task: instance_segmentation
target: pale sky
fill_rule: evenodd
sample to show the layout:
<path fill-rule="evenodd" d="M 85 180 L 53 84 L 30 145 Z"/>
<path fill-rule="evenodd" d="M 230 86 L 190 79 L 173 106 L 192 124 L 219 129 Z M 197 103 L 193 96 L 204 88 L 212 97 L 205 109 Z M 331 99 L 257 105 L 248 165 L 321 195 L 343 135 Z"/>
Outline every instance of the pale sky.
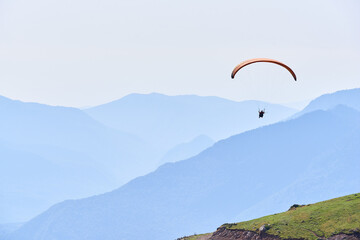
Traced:
<path fill-rule="evenodd" d="M 80 107 L 97 105 L 118 99 L 128 94 L 157 92 L 170 95 L 191 94 L 207 96 L 217 96 L 239 101 L 253 99 L 281 103 L 301 101 L 313 98 L 322 94 L 338 90 L 360 87 L 360 0 L 272 0 L 180 0 L 12 0 L 0 0 L 0 95 L 14 99 L 57 105 Z M 230 79 L 231 71 L 237 64 L 247 59 L 259 57 L 273 58 L 289 65 L 297 73 L 298 81 L 293 81 L 291 75 L 284 69 L 276 65 L 261 63 L 248 66 L 238 73 L 235 80 Z"/>

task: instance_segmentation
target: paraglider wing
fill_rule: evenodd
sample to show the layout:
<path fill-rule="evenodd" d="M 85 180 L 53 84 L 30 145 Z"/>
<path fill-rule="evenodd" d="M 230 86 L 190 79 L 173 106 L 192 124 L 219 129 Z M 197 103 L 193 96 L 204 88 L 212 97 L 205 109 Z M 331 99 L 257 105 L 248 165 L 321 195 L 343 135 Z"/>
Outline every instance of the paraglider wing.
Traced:
<path fill-rule="evenodd" d="M 267 62 L 277 64 L 287 69 L 292 75 L 295 81 L 297 80 L 296 76 L 293 70 L 289 67 L 283 63 L 280 62 L 276 60 L 264 58 L 256 58 L 254 59 L 250 59 L 243 62 L 236 66 L 232 72 L 231 77 L 233 79 L 238 71 L 244 67 L 250 64 L 251 64 L 259 62 Z"/>

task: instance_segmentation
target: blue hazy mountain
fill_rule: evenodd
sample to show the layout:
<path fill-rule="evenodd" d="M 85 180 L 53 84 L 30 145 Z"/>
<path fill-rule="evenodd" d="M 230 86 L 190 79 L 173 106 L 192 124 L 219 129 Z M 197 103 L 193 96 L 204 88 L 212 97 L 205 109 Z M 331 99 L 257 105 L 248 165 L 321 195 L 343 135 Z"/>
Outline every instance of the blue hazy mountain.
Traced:
<path fill-rule="evenodd" d="M 161 161 L 174 161 L 195 155 L 211 145 L 202 138 L 195 139 L 206 131 L 213 132 L 212 127 L 216 128 L 217 137 L 231 135 L 235 133 L 280 119 L 294 113 L 294 111 L 280 106 L 257 102 L 238 103 L 214 97 L 181 96 L 171 97 L 158 94 L 143 95 L 139 94 L 132 94 L 116 102 L 93 108 L 97 110 L 109 109 L 121 120 L 114 118 L 117 129 L 107 126 L 95 120 L 86 113 L 76 108 L 57 107 L 34 103 L 25 103 L 0 96 L 0 155 L 2 160 L 0 164 L 1 179 L 0 202 L 0 223 L 25 221 L 57 202 L 67 199 L 81 198 L 111 190 L 134 178 L 145 174 L 155 169 Z M 257 105 L 268 108 L 272 111 L 268 118 L 259 120 L 257 116 Z M 143 131 L 147 141 L 145 141 L 134 135 Z M 87 112 L 94 111 L 90 108 Z"/>
<path fill-rule="evenodd" d="M 153 144 L 159 151 L 160 157 L 172 148 L 179 144 L 190 141 L 198 136 L 203 134 L 208 136 L 216 141 L 247 130 L 279 121 L 295 113 L 296 110 L 279 105 L 256 101 L 252 101 L 236 102 L 217 97 L 202 97 L 193 95 L 173 96 L 168 96 L 156 93 L 150 94 L 131 94 L 113 102 L 83 110 L 95 119 L 113 128 L 132 133 Z M 265 108 L 268 113 L 264 119 L 258 119 L 258 108 Z"/>
<path fill-rule="evenodd" d="M 7 224 L 0 224 L 0 239 L 5 239 L 6 236 L 17 229 L 23 224 L 21 223 L 11 223 Z"/>
<path fill-rule="evenodd" d="M 103 125 L 96 121 L 80 110 L 73 108 L 48 106 L 41 104 L 20 102 L 0 97 L 0 213 L 0 223 L 26 221 L 45 210 L 55 203 L 65 199 L 80 198 L 108 191 L 135 177 L 150 172 L 154 167 L 154 163 L 148 163 L 152 156 L 152 150 L 139 138 L 131 134 L 121 132 Z"/>
<path fill-rule="evenodd" d="M 177 161 L 186 159 L 196 155 L 201 152 L 215 143 L 212 139 L 205 135 L 200 135 L 189 142 L 183 143 L 180 144 L 169 150 L 162 158 L 159 165 L 169 162 L 175 162 Z"/>
<path fill-rule="evenodd" d="M 327 110 L 333 108 L 338 105 L 341 104 L 355 109 L 360 111 L 360 87 L 355 89 L 343 90 L 323 95 L 313 100 L 301 111 L 295 114 L 293 117 L 297 117 L 309 112 L 317 110 Z"/>
<path fill-rule="evenodd" d="M 9 238 L 13 240 L 43 240 L 53 239 L 84 240 L 101 239 L 105 240 L 126 239 L 171 239 L 196 232 L 208 232 L 231 219 L 248 218 L 252 215 L 245 216 L 246 210 L 263 203 L 264 199 L 291 194 L 285 205 L 268 206 L 272 209 L 286 210 L 291 204 L 306 201 L 314 201 L 359 191 L 360 182 L 359 167 L 360 147 L 360 112 L 341 105 L 327 111 L 320 110 L 311 112 L 298 118 L 249 131 L 218 142 L 198 155 L 187 160 L 165 164 L 152 173 L 134 180 L 114 191 L 101 195 L 80 200 L 70 200 L 57 204 L 24 225 Z M 271 210 L 265 209 L 262 215 Z"/>
<path fill-rule="evenodd" d="M 337 197 L 351 193 L 357 192 L 360 188 L 360 178 L 358 173 L 360 172 L 360 151 L 358 150 L 360 145 L 360 136 L 356 132 L 360 132 L 360 113 L 343 105 L 339 105 L 330 111 L 333 114 L 347 122 L 348 126 L 353 126 L 354 130 L 354 134 L 345 134 L 337 139 L 336 143 L 328 150 L 316 157 L 316 161 L 312 162 L 307 168 L 305 172 L 298 177 L 295 181 L 289 184 L 280 191 L 273 194 L 265 198 L 261 201 L 250 208 L 240 213 L 233 221 L 239 221 L 252 219 L 260 217 L 266 214 L 272 214 L 286 210 L 291 205 L 296 204 L 307 204 L 325 200 L 329 198 Z M 326 183 L 326 191 L 324 191 L 324 183 Z"/>
<path fill-rule="evenodd" d="M 0 164 L 0 220 L 2 223 L 11 222 L 18 220 L 26 221 L 35 216 L 57 202 L 71 198 L 80 198 L 100 193 L 105 191 L 115 184 L 109 173 L 104 170 L 99 170 L 93 160 L 85 155 L 64 150 L 56 151 L 46 146 L 37 146 L 38 154 L 33 151 L 27 151 L 22 145 L 6 144 L 1 141 L 0 146 L 1 159 Z M 45 152 L 50 153 L 47 157 L 41 156 Z"/>

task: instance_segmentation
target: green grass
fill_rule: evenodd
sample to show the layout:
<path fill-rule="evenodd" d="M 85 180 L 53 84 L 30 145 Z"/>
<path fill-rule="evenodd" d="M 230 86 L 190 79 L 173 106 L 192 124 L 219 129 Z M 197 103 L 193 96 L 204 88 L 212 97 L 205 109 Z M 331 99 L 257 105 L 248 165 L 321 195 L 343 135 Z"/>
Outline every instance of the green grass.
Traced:
<path fill-rule="evenodd" d="M 358 193 L 309 205 L 293 207 L 291 210 L 281 213 L 267 216 L 254 220 L 232 224 L 225 224 L 221 226 L 230 229 L 237 229 L 248 230 L 257 232 L 262 225 L 267 225 L 268 230 L 265 233 L 278 236 L 283 239 L 290 238 L 299 238 L 313 240 L 321 238 L 327 238 L 333 235 L 341 233 L 349 234 L 355 231 L 360 233 L 360 193 Z"/>

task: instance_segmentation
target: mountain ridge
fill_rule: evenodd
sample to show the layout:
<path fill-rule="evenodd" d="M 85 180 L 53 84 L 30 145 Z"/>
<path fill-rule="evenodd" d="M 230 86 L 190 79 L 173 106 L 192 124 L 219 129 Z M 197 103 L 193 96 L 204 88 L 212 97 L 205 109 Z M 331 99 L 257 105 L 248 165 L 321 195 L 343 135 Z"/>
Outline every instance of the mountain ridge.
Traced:
<path fill-rule="evenodd" d="M 356 88 L 354 89 L 347 89 L 334 92 L 322 95 L 312 100 L 304 109 L 299 112 L 295 114 L 290 118 L 294 118 L 302 115 L 302 114 L 310 112 L 316 110 L 327 110 L 331 108 L 333 108 L 337 105 L 345 105 L 356 110 L 360 111 L 360 107 L 358 103 L 360 102 L 360 88 Z"/>
<path fill-rule="evenodd" d="M 95 120 L 79 109 L 68 107 L 52 106 L 35 103 L 28 103 L 16 100 L 0 97 L 0 147 L 1 153 L 0 170 L 1 188 L 0 208 L 2 213 L 0 217 L 0 223 L 25 221 L 44 210 L 59 200 L 89 196 L 94 194 L 108 191 L 124 183 L 134 177 L 152 170 L 152 166 L 146 166 L 147 161 L 143 161 L 142 166 L 138 163 L 152 155 L 151 150 L 140 138 L 132 134 L 122 132 L 108 127 Z"/>
<path fill-rule="evenodd" d="M 116 129 L 126 130 L 154 144 L 163 155 L 170 149 L 181 143 L 190 141 L 201 134 L 205 134 L 216 141 L 238 133 L 264 125 L 279 121 L 293 114 L 297 111 L 284 106 L 256 101 L 237 102 L 230 100 L 212 96 L 182 95 L 172 96 L 156 93 L 150 94 L 131 94 L 119 99 L 106 104 L 99 105 L 85 110 L 86 113 L 104 124 Z M 258 122 L 258 108 L 265 106 L 272 114 Z"/>
<path fill-rule="evenodd" d="M 207 232 L 206 229 L 218 226 L 224 222 L 236 217 L 235 215 L 259 202 L 259 198 L 263 198 L 279 191 L 299 179 L 311 168 L 311 163 L 317 169 L 325 169 L 330 177 L 339 174 L 337 180 L 353 178 L 354 182 L 348 186 L 348 191 L 358 186 L 359 178 L 352 174 L 359 169 L 355 166 L 345 177 L 344 171 L 349 171 L 348 167 L 337 172 L 328 171 L 332 164 L 337 164 L 337 156 L 328 149 L 337 150 L 341 155 L 348 154 L 342 161 L 345 165 L 353 165 L 360 154 L 356 144 L 348 147 L 341 145 L 337 146 L 342 136 L 353 136 L 357 142 L 360 138 L 359 126 L 349 126 L 347 120 L 360 113 L 349 108 L 351 116 L 342 116 L 342 111 L 345 107 L 340 107 L 332 111 L 315 111 L 290 121 L 277 123 L 240 134 L 218 142 L 195 157 L 175 163 L 169 163 L 162 166 L 155 171 L 145 176 L 137 178 L 120 188 L 106 194 L 77 201 L 67 201 L 56 205 L 26 224 L 12 235 L 12 239 L 48 239 L 54 237 L 73 240 L 88 239 L 166 239 L 173 238 L 196 231 Z M 316 197 L 325 194 L 333 185 L 321 180 L 321 190 Z M 327 159 L 332 160 L 325 165 L 320 162 Z M 318 173 L 307 172 L 314 178 Z M 139 225 L 143 231 L 136 231 Z M 259 149 L 267 155 L 259 154 Z M 238 198 L 239 204 L 233 201 Z M 232 187 L 235 182 L 237 188 Z M 272 159 L 271 163 L 266 159 Z M 246 198 L 242 197 L 246 192 Z M 44 230 L 41 226 L 47 226 Z"/>

